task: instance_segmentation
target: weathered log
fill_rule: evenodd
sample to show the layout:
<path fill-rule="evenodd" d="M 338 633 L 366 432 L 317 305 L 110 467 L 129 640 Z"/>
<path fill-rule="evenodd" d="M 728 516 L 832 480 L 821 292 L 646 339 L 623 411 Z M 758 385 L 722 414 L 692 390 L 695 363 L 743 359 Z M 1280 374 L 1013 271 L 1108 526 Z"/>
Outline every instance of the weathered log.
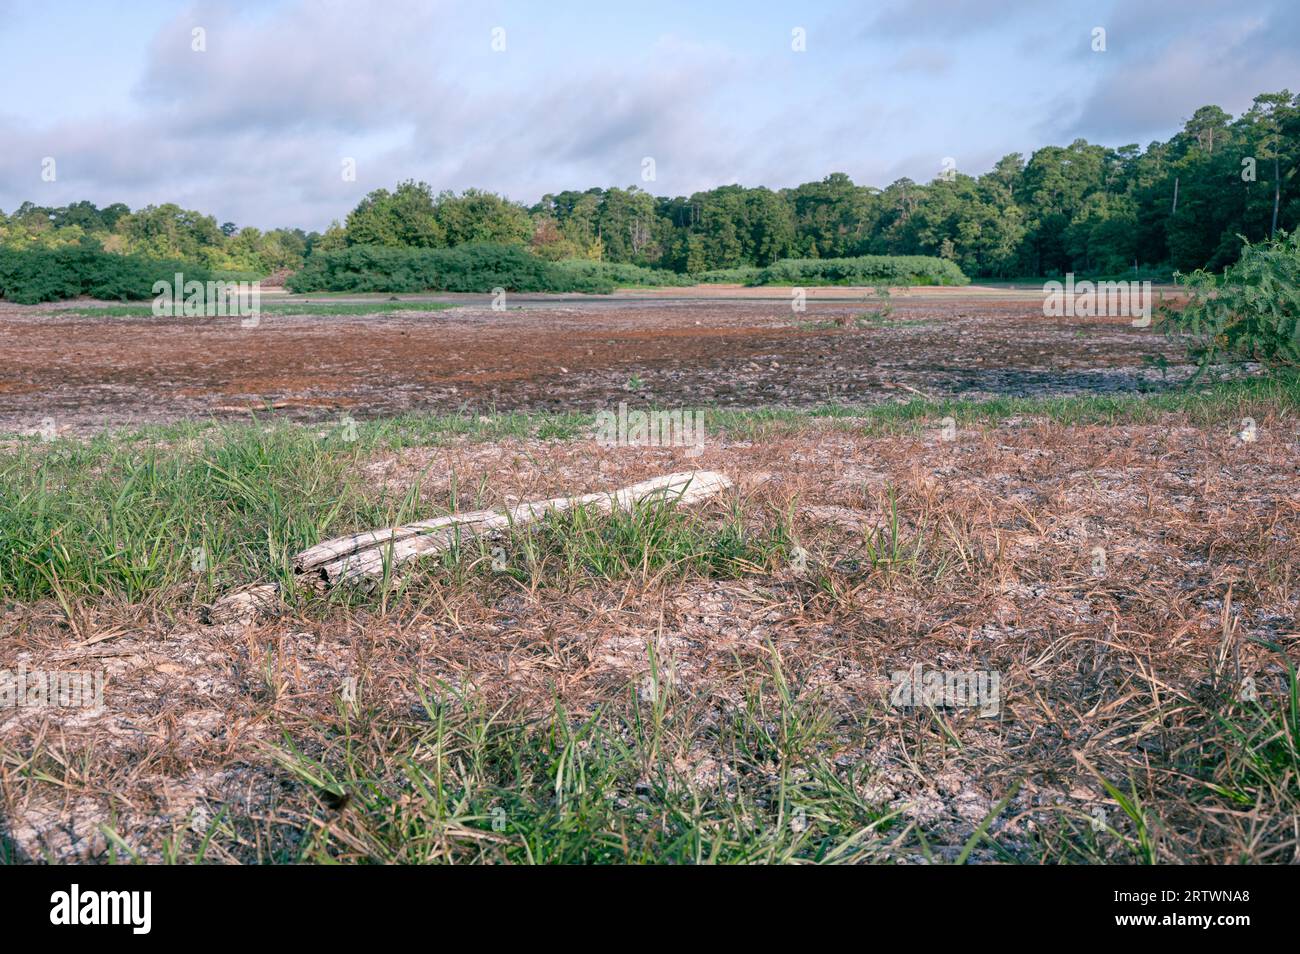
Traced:
<path fill-rule="evenodd" d="M 323 564 L 328 564 L 348 555 L 422 534 L 433 533 L 441 528 L 460 523 L 470 523 L 494 516 L 494 511 L 479 511 L 462 514 L 454 514 L 392 528 L 369 531 L 325 541 L 299 553 L 292 559 L 295 572 L 301 573 Z"/>
<path fill-rule="evenodd" d="M 325 541 L 303 551 L 292 558 L 295 574 L 315 576 L 317 585 L 332 586 L 342 582 L 383 576 L 385 572 L 409 560 L 446 551 L 463 538 L 498 533 L 542 519 L 549 514 L 586 506 L 604 514 L 656 499 L 688 506 L 731 487 L 731 481 L 719 472 L 699 471 L 672 474 L 647 480 L 613 492 L 603 492 L 524 503 L 502 511 L 489 510 L 453 514 L 392 528 L 363 532 Z M 214 621 L 244 620 L 267 608 L 279 593 L 277 584 L 261 584 L 223 596 L 211 607 L 208 617 Z"/>
<path fill-rule="evenodd" d="M 645 481 L 614 492 L 603 492 L 524 503 L 504 511 L 480 511 L 453 515 L 391 529 L 326 541 L 295 558 L 295 567 L 312 568 L 327 585 L 360 578 L 382 576 L 386 566 L 390 569 L 413 558 L 444 552 L 465 537 L 499 532 L 536 521 L 548 515 L 580 507 L 589 507 L 603 514 L 657 498 L 687 505 L 713 495 L 731 486 L 730 480 L 723 474 L 704 471 L 673 474 Z"/>

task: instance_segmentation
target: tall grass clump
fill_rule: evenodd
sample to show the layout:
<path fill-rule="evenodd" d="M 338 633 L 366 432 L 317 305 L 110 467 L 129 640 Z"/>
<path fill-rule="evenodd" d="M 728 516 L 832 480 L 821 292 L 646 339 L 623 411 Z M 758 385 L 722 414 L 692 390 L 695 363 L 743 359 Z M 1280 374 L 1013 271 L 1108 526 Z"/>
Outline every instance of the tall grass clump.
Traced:
<path fill-rule="evenodd" d="M 503 541 L 498 569 L 535 588 L 550 585 L 639 578 L 647 580 L 696 576 L 736 578 L 744 574 L 767 571 L 788 555 L 788 535 L 781 524 L 763 525 L 734 506 L 719 514 L 716 507 L 703 509 L 682 508 L 671 499 L 646 501 L 605 514 L 588 507 L 578 507 L 550 515 L 538 525 L 518 528 Z"/>
<path fill-rule="evenodd" d="M 351 484 L 347 473 L 355 452 L 296 428 L 235 427 L 214 432 L 191 448 L 179 450 L 127 443 L 106 436 L 85 444 L 69 440 L 50 445 L 27 445 L 0 458 L 0 599 L 28 601 L 44 598 L 119 597 L 134 601 L 190 583 L 202 590 L 258 578 L 288 579 L 290 555 L 328 536 L 333 527 L 378 515 L 368 513 L 360 488 Z"/>
<path fill-rule="evenodd" d="M 390 863 L 667 864 L 795 862 L 830 863 L 868 860 L 881 851 L 881 835 L 897 825 L 896 817 L 862 795 L 862 769 L 835 764 L 842 728 L 822 709 L 800 698 L 774 660 L 769 677 L 750 689 L 743 701 L 713 725 L 675 689 L 672 677 L 650 649 L 650 671 L 643 684 L 632 689 L 627 704 L 582 714 L 558 707 L 539 720 L 517 721 L 467 696 L 441 688 L 424 696 L 424 719 L 383 734 L 405 736 L 402 750 L 382 753 L 358 741 L 364 725 L 341 734 L 324 751 L 308 754 L 286 740 L 278 760 L 293 780 L 318 793 L 322 806 L 347 805 L 335 824 L 310 827 L 289 861 Z M 716 743 L 716 767 L 692 773 L 684 755 L 706 736 Z M 718 784 L 723 775 L 736 780 L 731 787 Z"/>

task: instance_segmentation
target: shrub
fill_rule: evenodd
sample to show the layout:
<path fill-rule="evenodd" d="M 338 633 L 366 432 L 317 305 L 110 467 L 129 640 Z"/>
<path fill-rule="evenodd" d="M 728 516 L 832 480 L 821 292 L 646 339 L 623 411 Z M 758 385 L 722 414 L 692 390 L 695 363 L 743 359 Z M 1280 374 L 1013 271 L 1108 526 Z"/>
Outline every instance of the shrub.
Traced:
<path fill-rule="evenodd" d="M 1182 308 L 1164 306 L 1161 310 L 1165 331 L 1186 336 L 1189 355 L 1198 366 L 1198 375 L 1209 367 L 1230 360 L 1257 361 L 1272 369 L 1300 367 L 1300 232 L 1254 245 L 1245 240 L 1240 261 L 1226 269 L 1222 277 L 1200 269 L 1186 275 L 1176 274 L 1177 283 L 1191 292 L 1189 302 Z"/>
<path fill-rule="evenodd" d="M 300 270 L 285 282 L 293 292 L 345 291 L 360 292 L 412 292 L 435 291 L 486 293 L 497 287 L 513 291 L 563 292 L 568 291 L 607 293 L 614 289 L 613 279 L 591 270 L 569 268 L 542 260 L 521 247 L 483 243 L 444 248 L 425 249 L 355 246 L 335 251 L 315 251 Z"/>
<path fill-rule="evenodd" d="M 609 293 L 618 287 L 655 286 L 688 286 L 699 282 L 798 285 L 858 284 L 965 284 L 969 281 L 955 264 L 943 259 L 919 256 L 868 256 L 860 258 L 812 260 L 783 260 L 765 268 L 750 266 L 688 275 L 629 264 L 576 259 L 549 262 L 520 247 L 485 243 L 433 249 L 356 246 L 334 251 L 314 251 L 301 270 L 286 282 L 293 292 L 373 292 L 406 293 L 433 291 L 488 293 L 497 286 L 513 291 Z"/>
<path fill-rule="evenodd" d="M 709 284 L 735 284 L 750 285 L 759 284 L 758 278 L 763 269 L 758 266 L 741 266 L 737 267 L 714 269 L 698 273 L 691 276 L 694 282 Z"/>
<path fill-rule="evenodd" d="M 650 268 L 624 263 L 599 262 L 586 259 L 570 259 L 554 263 L 555 267 L 572 281 L 595 283 L 608 281 L 615 287 L 636 287 L 687 286 L 695 283 L 692 277 L 667 270 Z"/>
<path fill-rule="evenodd" d="M 85 243 L 54 248 L 0 249 L 0 298 L 22 304 L 33 304 L 87 296 L 98 299 L 127 301 L 152 298 L 154 283 L 159 280 L 171 281 L 176 272 L 184 272 L 186 279 L 206 281 L 211 277 L 206 269 L 190 267 L 179 261 L 154 259 L 137 255 L 123 255 L 106 252 L 93 243 Z"/>
<path fill-rule="evenodd" d="M 783 259 L 761 270 L 749 285 L 877 285 L 965 285 L 970 281 L 955 263 L 946 259 L 924 256 L 863 256 L 852 258 L 808 259 Z"/>

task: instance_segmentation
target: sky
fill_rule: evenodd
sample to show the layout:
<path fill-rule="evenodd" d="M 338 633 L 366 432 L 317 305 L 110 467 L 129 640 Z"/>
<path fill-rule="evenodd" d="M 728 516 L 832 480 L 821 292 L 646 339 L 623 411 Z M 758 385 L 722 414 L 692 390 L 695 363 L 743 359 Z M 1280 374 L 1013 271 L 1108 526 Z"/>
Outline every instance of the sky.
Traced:
<path fill-rule="evenodd" d="M 438 0 L 274 0 L 189 3 L 158 0 L 0 0 L 0 209 L 10 211 L 26 199 L 51 207 L 82 199 L 139 207 L 171 201 L 244 226 L 322 229 L 345 216 L 367 192 L 413 177 L 441 189 L 485 188 L 531 204 L 550 191 L 636 185 L 658 195 L 681 195 L 730 183 L 781 188 L 844 171 L 859 183 L 884 187 L 901 176 L 929 182 L 949 159 L 958 171 L 979 175 L 1004 155 L 1082 138 L 1112 146 L 1166 139 L 1200 106 L 1214 103 L 1236 116 L 1261 92 L 1300 91 L 1299 0 L 988 0 L 776 3 L 767 1 L 445 2 Z"/>

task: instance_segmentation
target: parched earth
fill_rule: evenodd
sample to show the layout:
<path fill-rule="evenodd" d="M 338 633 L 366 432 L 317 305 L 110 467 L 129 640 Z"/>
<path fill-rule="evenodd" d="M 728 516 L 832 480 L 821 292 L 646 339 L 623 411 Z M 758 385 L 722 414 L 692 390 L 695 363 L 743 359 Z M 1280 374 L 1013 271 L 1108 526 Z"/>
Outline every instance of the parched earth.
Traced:
<path fill-rule="evenodd" d="M 1293 795 L 1267 787 L 1251 805 L 1211 797 L 1229 783 L 1214 717 L 1247 713 L 1236 701 L 1246 684 L 1272 709 L 1285 699 L 1285 660 L 1299 648 L 1300 426 L 1289 412 L 1259 414 L 1256 441 L 1240 441 L 1235 420 L 1205 425 L 1175 412 L 1144 425 L 1070 426 L 1019 417 L 958 430 L 877 436 L 849 418 L 708 441 L 698 458 L 682 448 L 600 447 L 592 439 L 468 441 L 379 452 L 361 463 L 368 493 L 401 496 L 417 484 L 430 513 L 447 506 L 459 487 L 483 487 L 482 506 L 610 489 L 673 471 L 704 467 L 731 475 L 738 489 L 702 511 L 716 520 L 736 511 L 763 525 L 787 518 L 807 564 L 756 567 L 736 578 L 565 580 L 493 589 L 459 586 L 433 570 L 398 606 L 283 611 L 239 622 L 210 623 L 193 592 L 138 606 L 112 600 L 0 606 L 0 669 L 103 671 L 104 709 L 88 713 L 14 708 L 0 713 L 0 851 L 18 859 L 106 860 L 109 829 L 143 859 L 190 852 L 221 813 L 245 821 L 209 848 L 213 861 L 256 861 L 274 840 L 333 825 L 349 831 L 281 761 L 286 739 L 320 752 L 347 731 L 339 686 L 356 678 L 360 706 L 382 727 L 410 720 L 431 687 L 462 687 L 512 719 L 535 719 L 558 703 L 577 714 L 626 701 L 657 658 L 679 709 L 706 727 L 727 720 L 776 656 L 795 696 L 826 710 L 853 797 L 901 820 L 872 853 L 881 860 L 916 860 L 919 831 L 941 858 L 954 858 L 983 821 L 1002 848 L 1027 861 L 1063 842 L 1093 844 L 1085 860 L 1133 861 L 1137 832 L 1101 779 L 1114 780 L 1146 805 L 1151 858 L 1172 863 L 1300 860 Z M 239 420 L 268 405 L 294 418 L 466 409 L 592 411 L 628 396 L 659 405 L 753 407 L 885 401 L 914 390 L 936 397 L 1128 392 L 1162 383 L 1143 355 L 1173 355 L 1164 339 L 1123 319 L 1046 320 L 1033 296 L 895 295 L 890 315 L 854 323 L 878 302 L 813 299 L 803 314 L 778 299 L 682 301 L 648 295 L 596 302 L 531 300 L 503 314 L 471 300 L 449 310 L 364 317 L 270 317 L 246 329 L 235 319 L 171 320 L 72 317 L 47 309 L 0 307 L 0 431 L 28 430 L 47 417 L 74 435 L 109 425 L 212 417 Z M 890 674 L 912 667 L 1000 673 L 1001 705 L 992 716 L 964 707 L 933 716 L 890 704 Z M 711 731 L 682 735 L 674 766 L 705 790 L 729 794 L 739 784 Z M 873 567 L 868 552 L 896 519 L 912 568 Z M 976 860 L 1001 857 L 981 845 Z"/>
<path fill-rule="evenodd" d="M 746 689 L 777 653 L 796 696 L 825 707 L 844 729 L 834 759 L 857 777 L 856 797 L 900 816 L 903 835 L 879 842 L 880 859 L 914 858 L 917 825 L 942 857 L 952 857 L 1001 799 L 1011 799 L 989 830 L 999 843 L 1032 861 L 1036 845 L 1100 816 L 1123 837 L 1099 836 L 1098 857 L 1125 862 L 1133 829 L 1098 779 L 1118 779 L 1148 806 L 1155 856 L 1162 861 L 1298 860 L 1300 853 L 1288 804 L 1233 806 L 1207 797 L 1217 759 L 1200 753 L 1208 735 L 1198 709 L 1250 682 L 1271 706 L 1286 695 L 1282 657 L 1297 650 L 1300 511 L 1294 496 L 1299 429 L 1290 416 L 1260 417 L 1257 442 L 1242 443 L 1229 428 L 1200 428 L 1175 415 L 1141 427 L 1064 426 L 1015 418 L 956 433 L 871 436 L 842 420 L 743 441 L 712 440 L 698 459 L 679 448 L 601 448 L 591 441 L 512 440 L 382 452 L 363 466 L 373 492 L 403 492 L 425 474 L 428 503 L 446 503 L 454 482 L 485 487 L 483 506 L 614 487 L 657 474 L 699 466 L 731 474 L 739 490 L 717 506 L 757 514 L 789 514 L 809 562 L 723 579 L 597 582 L 572 589 L 486 593 L 428 579 L 406 604 L 386 613 L 362 610 L 208 625 L 194 606 L 173 610 L 105 604 L 69 616 L 55 603 L 8 608 L 0 628 L 0 667 L 107 671 L 104 711 L 70 716 L 48 710 L 13 710 L 0 719 L 0 814 L 19 858 L 104 859 L 109 825 L 142 857 L 158 859 L 168 844 L 193 847 L 219 812 L 257 819 L 276 832 L 333 823 L 309 790 L 278 767 L 274 752 L 286 737 L 307 746 L 343 731 L 337 694 L 346 677 L 360 678 L 360 702 L 380 725 L 409 719 L 430 687 L 462 686 L 517 719 L 545 711 L 558 700 L 572 713 L 615 704 L 646 678 L 652 648 L 681 706 L 714 723 L 744 703 Z M 940 670 L 1001 672 L 1000 711 L 950 710 L 940 720 L 889 705 L 889 674 L 918 664 Z M 891 521 L 893 495 L 903 537 L 919 546 L 918 572 L 868 571 L 862 546 Z M 732 786 L 727 759 L 703 734 L 683 746 L 679 766 L 705 788 Z M 246 831 L 211 848 L 214 860 L 252 860 L 262 842 Z"/>
<path fill-rule="evenodd" d="M 1175 352 L 1163 337 L 1123 319 L 1044 319 L 1039 298 L 1029 294 L 895 292 L 889 313 L 855 323 L 854 318 L 881 311 L 877 300 L 836 288 L 835 297 L 813 290 L 805 312 L 794 312 L 788 296 L 676 299 L 651 295 L 598 299 L 526 299 L 501 313 L 466 295 L 452 310 L 363 316 L 262 316 L 257 328 L 243 328 L 238 318 L 181 319 L 80 317 L 43 307 L 0 306 L 0 432 L 31 432 L 51 418 L 59 433 L 80 433 L 104 427 L 192 419 L 245 419 L 253 409 L 305 420 L 349 414 L 362 419 L 419 411 L 512 410 L 592 412 L 634 392 L 638 401 L 666 407 L 810 406 L 830 402 L 869 403 L 919 391 L 934 397 L 1124 392 L 1162 385 L 1162 376 L 1142 359 L 1159 354 L 1176 363 Z"/>

